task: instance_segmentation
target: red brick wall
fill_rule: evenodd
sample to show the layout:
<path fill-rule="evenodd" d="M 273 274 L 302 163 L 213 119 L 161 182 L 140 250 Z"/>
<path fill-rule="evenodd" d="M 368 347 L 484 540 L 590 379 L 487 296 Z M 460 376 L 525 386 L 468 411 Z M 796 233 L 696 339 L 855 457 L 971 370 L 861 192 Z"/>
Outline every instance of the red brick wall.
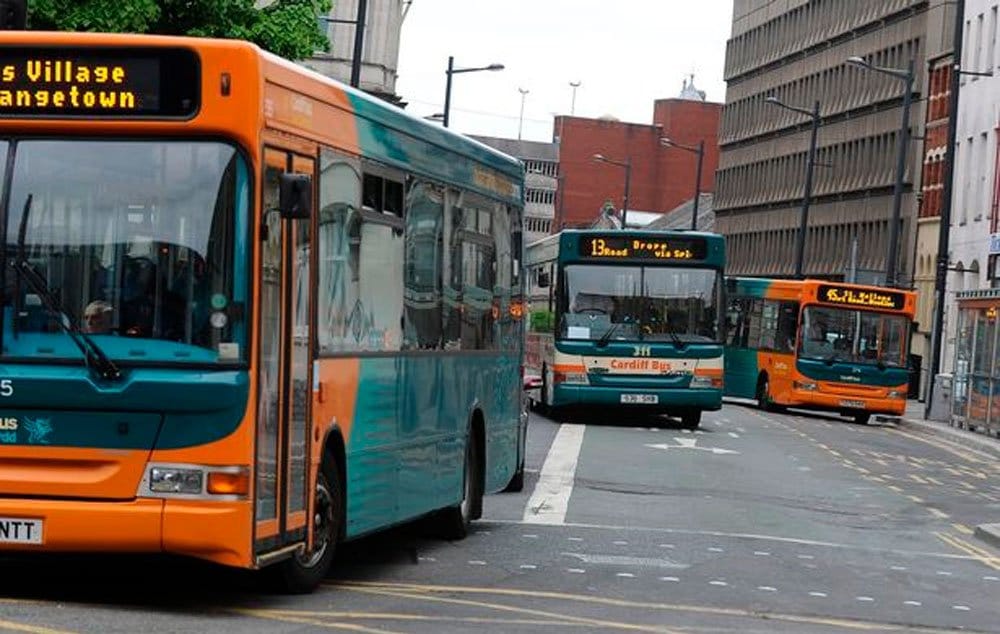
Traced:
<path fill-rule="evenodd" d="M 629 210 L 666 212 L 693 197 L 697 155 L 683 150 L 661 146 L 660 139 L 666 137 L 678 143 L 695 146 L 699 140 L 705 139 L 705 155 L 702 173 L 702 192 L 714 192 L 714 177 L 718 162 L 718 131 L 721 104 L 670 99 L 656 101 L 653 125 L 573 117 L 556 117 L 553 135 L 560 139 L 559 191 L 557 196 L 555 232 L 561 227 L 588 226 L 596 219 L 605 201 L 611 200 L 617 210 L 623 203 L 625 169 L 611 164 L 594 161 L 591 156 L 598 153 L 618 162 L 632 161 Z"/>

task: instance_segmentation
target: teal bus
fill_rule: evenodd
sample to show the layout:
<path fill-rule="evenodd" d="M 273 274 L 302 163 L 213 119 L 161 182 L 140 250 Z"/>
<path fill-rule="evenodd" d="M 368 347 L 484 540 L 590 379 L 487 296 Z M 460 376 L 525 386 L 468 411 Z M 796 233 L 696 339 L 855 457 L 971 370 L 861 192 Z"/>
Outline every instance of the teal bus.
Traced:
<path fill-rule="evenodd" d="M 723 370 L 721 327 L 725 245 L 723 236 L 701 232 L 567 230 L 529 245 L 526 255 L 529 290 L 529 318 L 525 362 L 530 401 L 542 407 L 559 411 L 569 407 L 601 405 L 678 416 L 687 428 L 698 427 L 703 411 L 721 409 Z"/>

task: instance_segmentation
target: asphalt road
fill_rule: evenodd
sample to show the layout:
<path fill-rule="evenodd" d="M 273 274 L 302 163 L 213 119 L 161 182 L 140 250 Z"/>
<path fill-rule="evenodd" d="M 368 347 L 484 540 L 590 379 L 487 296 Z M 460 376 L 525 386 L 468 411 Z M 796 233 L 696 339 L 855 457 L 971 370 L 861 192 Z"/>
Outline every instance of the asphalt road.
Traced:
<path fill-rule="evenodd" d="M 974 525 L 1000 521 L 1000 461 L 941 439 L 890 426 L 860 426 L 825 416 L 768 413 L 729 403 L 721 412 L 706 415 L 701 430 L 691 433 L 659 421 L 608 414 L 561 425 L 540 416 L 531 417 L 525 492 L 490 496 L 474 533 L 462 542 L 438 541 L 420 523 L 345 546 L 333 576 L 312 596 L 286 597 L 265 592 L 254 577 L 174 560 L 85 558 L 0 561 L 0 631 L 57 632 L 468 632 L 646 631 L 651 632 L 793 632 L 962 630 L 1000 632 L 1000 554 L 971 535 Z"/>

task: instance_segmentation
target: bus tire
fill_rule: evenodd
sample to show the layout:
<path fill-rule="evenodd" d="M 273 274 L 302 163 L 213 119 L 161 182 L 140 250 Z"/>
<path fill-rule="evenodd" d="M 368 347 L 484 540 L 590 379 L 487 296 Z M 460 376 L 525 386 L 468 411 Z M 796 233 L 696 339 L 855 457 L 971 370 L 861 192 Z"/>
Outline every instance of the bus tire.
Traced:
<path fill-rule="evenodd" d="M 468 534 L 474 514 L 476 508 L 481 508 L 482 500 L 482 488 L 480 484 L 480 460 L 474 431 L 470 429 L 467 442 L 463 473 L 463 496 L 459 504 L 445 509 L 441 511 L 437 522 L 438 532 L 443 539 L 454 541 L 464 539 Z"/>
<path fill-rule="evenodd" d="M 518 465 L 510 481 L 503 491 L 506 492 L 521 492 L 524 487 L 524 476 L 526 445 L 526 438 L 527 432 L 525 428 L 523 435 L 519 430 L 518 454 L 519 456 Z"/>
<path fill-rule="evenodd" d="M 769 392 L 769 379 L 766 374 L 762 374 L 758 380 L 756 398 L 759 409 L 768 412 L 778 412 L 782 409 L 771 400 Z"/>
<path fill-rule="evenodd" d="M 870 422 L 871 414 L 867 412 L 860 412 L 853 414 L 854 424 L 862 425 L 866 425 Z"/>
<path fill-rule="evenodd" d="M 700 425 L 702 414 L 702 410 L 690 410 L 682 413 L 681 418 L 682 426 L 683 428 L 692 430 L 697 429 Z"/>
<path fill-rule="evenodd" d="M 289 594 L 303 594 L 311 592 L 320 584 L 327 575 L 332 564 L 337 545 L 341 537 L 343 507 L 343 491 L 336 466 L 329 463 L 329 456 L 318 473 L 314 504 L 314 550 L 309 553 L 298 553 L 276 565 L 275 573 L 280 591 Z"/>

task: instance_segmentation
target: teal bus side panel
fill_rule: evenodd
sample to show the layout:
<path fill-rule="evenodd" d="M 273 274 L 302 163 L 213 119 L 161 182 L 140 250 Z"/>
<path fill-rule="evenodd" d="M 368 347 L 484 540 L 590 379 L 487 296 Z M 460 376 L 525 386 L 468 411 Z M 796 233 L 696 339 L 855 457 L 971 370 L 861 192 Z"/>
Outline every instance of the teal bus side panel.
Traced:
<path fill-rule="evenodd" d="M 357 401 L 347 452 L 347 537 L 351 538 L 424 515 L 434 510 L 460 503 L 463 490 L 463 470 L 468 428 L 473 410 L 482 411 L 486 434 L 485 492 L 497 491 L 508 483 L 516 466 L 520 393 L 519 361 L 516 353 L 471 352 L 467 353 L 438 353 L 362 358 Z"/>
<path fill-rule="evenodd" d="M 727 347 L 725 351 L 724 364 L 724 389 L 725 395 L 740 398 L 755 398 L 757 381 L 759 374 L 758 355 L 757 350 Z"/>

